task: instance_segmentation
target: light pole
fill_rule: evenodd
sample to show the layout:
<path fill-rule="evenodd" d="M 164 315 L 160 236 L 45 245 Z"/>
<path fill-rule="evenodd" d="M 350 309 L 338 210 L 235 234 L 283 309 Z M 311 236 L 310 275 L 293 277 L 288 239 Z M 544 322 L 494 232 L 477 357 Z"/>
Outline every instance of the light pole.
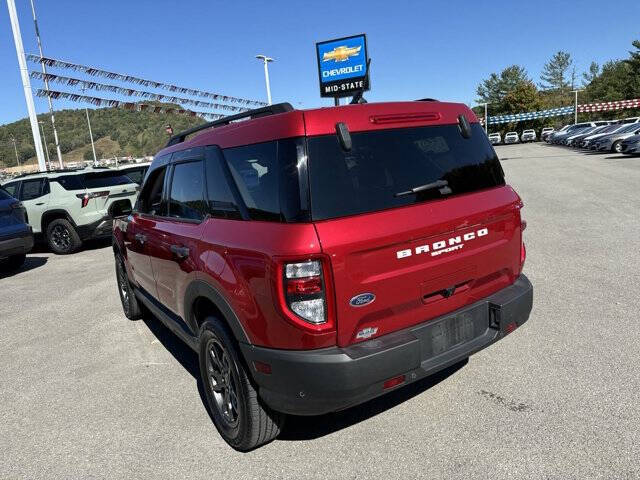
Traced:
<path fill-rule="evenodd" d="M 574 113 L 574 124 L 577 124 L 577 120 L 578 112 L 577 107 L 578 109 L 578 92 L 580 92 L 584 90 L 582 89 L 578 90 L 574 90 L 571 92 L 575 93 Z"/>
<path fill-rule="evenodd" d="M 31 5 L 36 35 L 41 61 L 41 67 L 44 77 L 44 84 L 47 95 L 48 104 L 54 136 L 54 141 L 56 148 L 59 166 L 62 170 L 63 167 L 63 161 L 56 127 L 51 98 L 49 94 L 49 85 L 47 75 L 46 66 L 42 61 L 43 55 L 43 51 L 40 36 L 33 0 L 31 0 Z M 49 164 L 49 168 L 51 168 L 51 164 L 49 159 L 48 148 L 47 150 L 47 157 Z"/>
<path fill-rule="evenodd" d="M 484 102 L 484 107 L 485 133 L 488 134 L 488 103 L 486 102 Z"/>
<path fill-rule="evenodd" d="M 266 87 L 268 104 L 271 105 L 272 103 L 270 87 L 269 75 L 268 70 L 268 63 L 274 61 L 274 59 L 261 54 L 257 55 L 256 54 L 256 58 L 263 61 Z"/>
<path fill-rule="evenodd" d="M 51 169 L 51 163 L 50 161 L 48 147 L 44 131 L 43 121 L 39 121 L 38 123 L 39 123 L 42 134 L 44 146 L 44 148 L 49 169 Z"/>
<path fill-rule="evenodd" d="M 19 66 L 27 108 L 33 137 L 39 171 L 46 171 L 44 152 L 42 150 L 42 146 L 38 124 L 29 76 L 19 23 L 18 15 L 16 9 L 15 0 L 7 0 L 9 14 Z"/>
<path fill-rule="evenodd" d="M 87 120 L 91 143 L 93 154 L 94 162 L 94 166 L 95 164 L 96 166 L 97 162 L 96 152 L 93 139 L 91 127 L 89 116 L 88 109 L 89 108 L 85 107 L 85 111 Z M 83 97 L 86 89 L 82 88 Z"/>
<path fill-rule="evenodd" d="M 17 150 L 16 141 L 14 137 L 11 137 L 11 141 L 13 142 L 14 149 L 16 157 L 17 165 L 20 166 L 20 162 Z"/>

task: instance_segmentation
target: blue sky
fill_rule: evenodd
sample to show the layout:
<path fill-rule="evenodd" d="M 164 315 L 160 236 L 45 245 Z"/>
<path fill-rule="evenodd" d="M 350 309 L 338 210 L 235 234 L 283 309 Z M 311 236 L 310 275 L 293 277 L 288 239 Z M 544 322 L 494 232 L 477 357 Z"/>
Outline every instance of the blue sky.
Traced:
<path fill-rule="evenodd" d="M 633 39 L 640 39 L 640 0 L 567 2 L 461 1 L 308 1 L 116 0 L 107 1 L 35 0 L 46 56 L 222 94 L 262 100 L 266 98 L 262 66 L 253 56 L 262 52 L 277 59 L 270 67 L 273 101 L 288 101 L 298 108 L 331 105 L 331 99 L 320 99 L 314 42 L 364 32 L 368 37 L 372 90 L 365 96 L 370 102 L 428 97 L 470 103 L 475 99 L 475 88 L 481 79 L 513 63 L 523 65 L 536 82 L 547 59 L 559 48 L 571 52 L 578 72 L 586 70 L 590 62 L 625 57 Z M 26 108 L 6 5 L 2 0 L 0 14 L 0 125 L 26 116 Z M 26 52 L 37 52 L 29 0 L 16 0 Z M 59 101 L 54 103 L 54 108 L 79 108 L 84 105 Z M 37 112 L 46 112 L 46 101 L 35 98 Z M 80 75 L 52 69 L 51 73 L 73 76 Z"/>

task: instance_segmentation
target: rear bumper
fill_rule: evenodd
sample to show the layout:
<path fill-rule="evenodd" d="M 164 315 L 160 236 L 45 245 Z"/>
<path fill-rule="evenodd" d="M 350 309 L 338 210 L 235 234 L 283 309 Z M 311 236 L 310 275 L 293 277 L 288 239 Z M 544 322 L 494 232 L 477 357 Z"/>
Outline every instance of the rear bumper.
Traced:
<path fill-rule="evenodd" d="M 0 259 L 15 255 L 20 255 L 25 254 L 32 250 L 34 243 L 34 239 L 31 227 L 26 230 L 8 237 L 0 237 Z"/>
<path fill-rule="evenodd" d="M 112 229 L 113 221 L 111 217 L 106 216 L 89 224 L 77 226 L 77 232 L 82 240 L 87 240 L 97 238 L 101 238 L 109 236 L 112 234 Z"/>
<path fill-rule="evenodd" d="M 403 375 L 405 385 L 435 373 L 462 360 L 497 341 L 528 320 L 533 300 L 533 288 L 526 276 L 521 275 L 514 284 L 482 300 L 449 314 L 412 327 L 344 348 L 331 347 L 327 349 L 300 351 L 278 350 L 241 344 L 241 349 L 259 387 L 260 398 L 274 410 L 297 415 L 317 415 L 339 410 L 361 403 L 392 390 L 383 388 L 384 381 Z M 271 374 L 254 371 L 253 367 L 255 361 L 271 365 Z M 466 339 L 445 348 L 444 344 L 452 335 Z"/>

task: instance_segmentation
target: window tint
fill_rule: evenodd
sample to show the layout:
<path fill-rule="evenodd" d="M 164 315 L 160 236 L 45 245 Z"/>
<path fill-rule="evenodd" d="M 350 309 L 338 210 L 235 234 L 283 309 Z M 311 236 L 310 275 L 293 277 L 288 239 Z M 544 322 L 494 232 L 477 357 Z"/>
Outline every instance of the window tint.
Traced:
<path fill-rule="evenodd" d="M 52 181 L 58 182 L 64 189 L 69 191 L 76 190 L 84 190 L 83 175 L 64 175 L 52 179 Z"/>
<path fill-rule="evenodd" d="M 24 201 L 31 200 L 38 198 L 44 195 L 43 188 L 44 182 L 45 184 L 45 179 L 36 179 L 32 180 L 23 180 L 22 185 L 20 196 L 20 200 Z"/>
<path fill-rule="evenodd" d="M 263 220 L 293 222 L 309 220 L 308 203 L 308 191 L 306 177 L 306 158 L 303 141 L 299 139 L 287 139 L 277 141 L 226 149 L 224 155 L 235 183 L 252 219 Z"/>
<path fill-rule="evenodd" d="M 103 171 L 97 172 L 86 173 L 84 176 L 84 184 L 87 189 L 101 188 L 122 185 L 130 184 L 133 182 L 126 176 L 117 171 Z"/>
<path fill-rule="evenodd" d="M 153 215 L 162 216 L 166 214 L 166 210 L 162 198 L 163 188 L 167 167 L 161 167 L 151 172 L 149 176 L 146 180 L 143 186 L 139 196 L 136 208 L 138 212 Z"/>
<path fill-rule="evenodd" d="M 169 198 L 169 204 L 168 215 L 171 217 L 192 220 L 202 220 L 206 211 L 203 194 L 204 174 L 202 161 L 194 161 L 196 162 L 181 163 L 174 165 Z"/>
<path fill-rule="evenodd" d="M 123 174 L 131 180 L 131 182 L 136 183 L 139 185 L 141 184 L 147 169 L 146 167 L 141 167 L 139 168 L 130 170 L 122 172 Z"/>
<path fill-rule="evenodd" d="M 3 187 L 12 197 L 17 198 L 18 189 L 20 182 L 13 182 L 11 183 L 5 184 Z"/>
<path fill-rule="evenodd" d="M 229 185 L 228 179 L 223 169 L 223 160 L 220 150 L 216 147 L 207 147 L 205 166 L 206 164 L 206 180 L 207 190 L 208 212 L 214 217 L 218 218 L 237 219 L 242 219 Z"/>
<path fill-rule="evenodd" d="M 457 126 L 453 125 L 384 130 L 371 132 L 352 133 L 352 150 L 346 153 L 340 146 L 336 135 L 313 137 L 308 139 L 312 216 L 314 221 L 393 208 L 475 191 L 504 184 L 504 178 L 498 159 L 483 130 L 478 124 L 472 124 L 472 138 L 464 139 Z M 397 194 L 440 180 L 446 181 L 449 192 L 441 193 L 440 188 L 432 188 L 412 193 Z"/>

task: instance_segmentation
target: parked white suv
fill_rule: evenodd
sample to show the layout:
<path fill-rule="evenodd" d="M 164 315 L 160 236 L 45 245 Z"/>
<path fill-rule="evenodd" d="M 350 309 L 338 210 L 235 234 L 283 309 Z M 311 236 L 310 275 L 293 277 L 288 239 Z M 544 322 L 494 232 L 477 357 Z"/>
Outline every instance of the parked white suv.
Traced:
<path fill-rule="evenodd" d="M 537 138 L 535 130 L 531 129 L 526 129 L 528 130 L 524 130 L 521 137 L 521 141 L 524 142 L 531 142 L 536 141 Z"/>
<path fill-rule="evenodd" d="M 518 143 L 520 139 L 519 140 L 519 136 L 517 132 L 508 132 L 505 136 L 504 143 L 507 144 Z"/>
<path fill-rule="evenodd" d="M 61 170 L 22 175 L 3 185 L 4 189 L 21 201 L 26 210 L 28 222 L 36 235 L 43 235 L 53 252 L 59 254 L 69 254 L 79 249 L 84 240 L 111 235 L 112 220 L 110 215 L 116 208 L 118 212 L 130 210 L 138 194 L 138 185 L 126 176 L 115 170 L 103 169 L 87 169 L 83 170 Z"/>
<path fill-rule="evenodd" d="M 541 140 L 546 141 L 547 137 L 553 133 L 555 129 L 553 128 L 555 127 L 543 127 L 541 133 L 541 137 L 540 135 Z"/>
<path fill-rule="evenodd" d="M 500 144 L 502 140 L 501 138 L 501 134 L 499 132 L 495 132 L 488 135 L 488 137 L 492 145 Z"/>

